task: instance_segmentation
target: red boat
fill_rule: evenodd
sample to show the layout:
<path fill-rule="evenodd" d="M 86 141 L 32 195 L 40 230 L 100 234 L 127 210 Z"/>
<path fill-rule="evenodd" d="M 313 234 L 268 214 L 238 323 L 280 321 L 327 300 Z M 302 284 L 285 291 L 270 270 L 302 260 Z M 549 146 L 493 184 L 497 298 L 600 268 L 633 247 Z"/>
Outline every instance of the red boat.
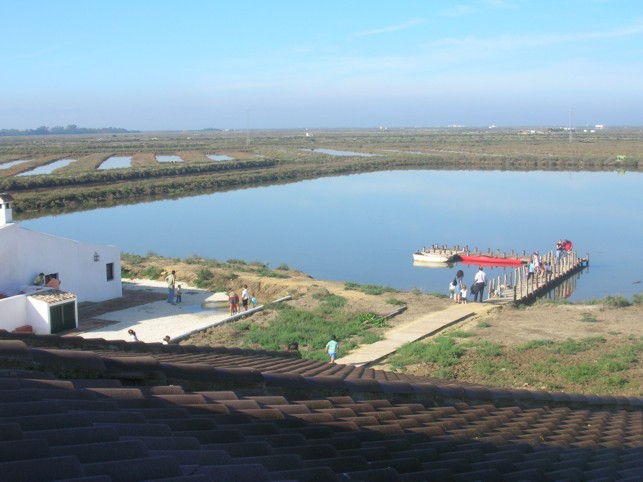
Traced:
<path fill-rule="evenodd" d="M 459 261 L 465 264 L 474 264 L 486 266 L 519 266 L 526 262 L 525 260 L 519 258 L 505 257 L 497 257 L 492 255 L 476 254 L 459 254 Z"/>

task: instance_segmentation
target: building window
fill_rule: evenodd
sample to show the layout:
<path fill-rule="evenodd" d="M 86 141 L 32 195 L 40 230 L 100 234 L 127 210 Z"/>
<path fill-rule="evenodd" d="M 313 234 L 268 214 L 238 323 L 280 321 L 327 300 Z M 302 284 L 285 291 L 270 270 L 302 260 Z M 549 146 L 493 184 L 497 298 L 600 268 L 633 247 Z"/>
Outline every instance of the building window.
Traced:
<path fill-rule="evenodd" d="M 106 266 L 106 277 L 107 281 L 112 281 L 114 278 L 114 263 L 107 263 Z"/>

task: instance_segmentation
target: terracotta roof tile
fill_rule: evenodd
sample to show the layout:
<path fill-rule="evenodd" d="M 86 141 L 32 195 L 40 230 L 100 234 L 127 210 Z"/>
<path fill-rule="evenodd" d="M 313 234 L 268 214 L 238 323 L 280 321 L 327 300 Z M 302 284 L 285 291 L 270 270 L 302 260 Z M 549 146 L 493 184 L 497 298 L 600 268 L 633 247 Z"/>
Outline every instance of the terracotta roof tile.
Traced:
<path fill-rule="evenodd" d="M 67 341 L 59 337 L 17 336 L 0 333 L 0 360 L 11 369 L 0 373 L 0 441 L 5 440 L 6 450 L 0 449 L 0 467 L 9 462 L 8 473 L 18 473 L 24 461 L 62 462 L 60 478 L 156 478 L 160 472 L 174 480 L 219 480 L 223 477 L 263 480 L 341 480 L 345 475 L 370 480 L 454 480 L 548 478 L 562 477 L 632 479 L 641 472 L 643 412 L 637 410 L 638 398 L 580 396 L 518 390 L 504 390 L 432 379 L 420 379 L 369 369 L 310 361 L 279 352 L 217 349 L 119 343 L 91 340 L 86 345 L 77 337 Z M 36 462 L 23 473 L 47 479 Z M 45 360 L 52 360 L 47 373 L 40 371 Z M 155 464 L 159 466 L 132 468 L 133 464 Z"/>

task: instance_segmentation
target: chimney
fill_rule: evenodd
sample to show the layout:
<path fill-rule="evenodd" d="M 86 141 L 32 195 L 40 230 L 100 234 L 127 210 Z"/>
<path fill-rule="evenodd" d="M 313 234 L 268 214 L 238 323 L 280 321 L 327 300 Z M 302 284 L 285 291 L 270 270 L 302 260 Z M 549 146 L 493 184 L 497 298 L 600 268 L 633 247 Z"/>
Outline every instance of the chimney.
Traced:
<path fill-rule="evenodd" d="M 6 193 L 0 193 L 0 226 L 13 223 L 12 216 L 12 212 L 13 198 L 10 194 Z"/>

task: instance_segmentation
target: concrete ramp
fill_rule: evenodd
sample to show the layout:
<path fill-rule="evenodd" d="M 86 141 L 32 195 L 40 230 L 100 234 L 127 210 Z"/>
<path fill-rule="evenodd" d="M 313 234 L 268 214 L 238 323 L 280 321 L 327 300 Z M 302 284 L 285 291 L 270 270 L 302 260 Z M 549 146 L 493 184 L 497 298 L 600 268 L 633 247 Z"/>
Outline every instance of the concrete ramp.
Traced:
<path fill-rule="evenodd" d="M 433 335 L 450 326 L 478 314 L 485 313 L 498 305 L 490 303 L 468 303 L 464 305 L 456 304 L 442 311 L 431 313 L 396 327 L 385 334 L 384 339 L 372 344 L 362 346 L 345 356 L 337 358 L 337 363 L 361 366 L 375 363 L 395 352 L 403 345 Z M 341 344 L 339 353 L 341 354 Z"/>

